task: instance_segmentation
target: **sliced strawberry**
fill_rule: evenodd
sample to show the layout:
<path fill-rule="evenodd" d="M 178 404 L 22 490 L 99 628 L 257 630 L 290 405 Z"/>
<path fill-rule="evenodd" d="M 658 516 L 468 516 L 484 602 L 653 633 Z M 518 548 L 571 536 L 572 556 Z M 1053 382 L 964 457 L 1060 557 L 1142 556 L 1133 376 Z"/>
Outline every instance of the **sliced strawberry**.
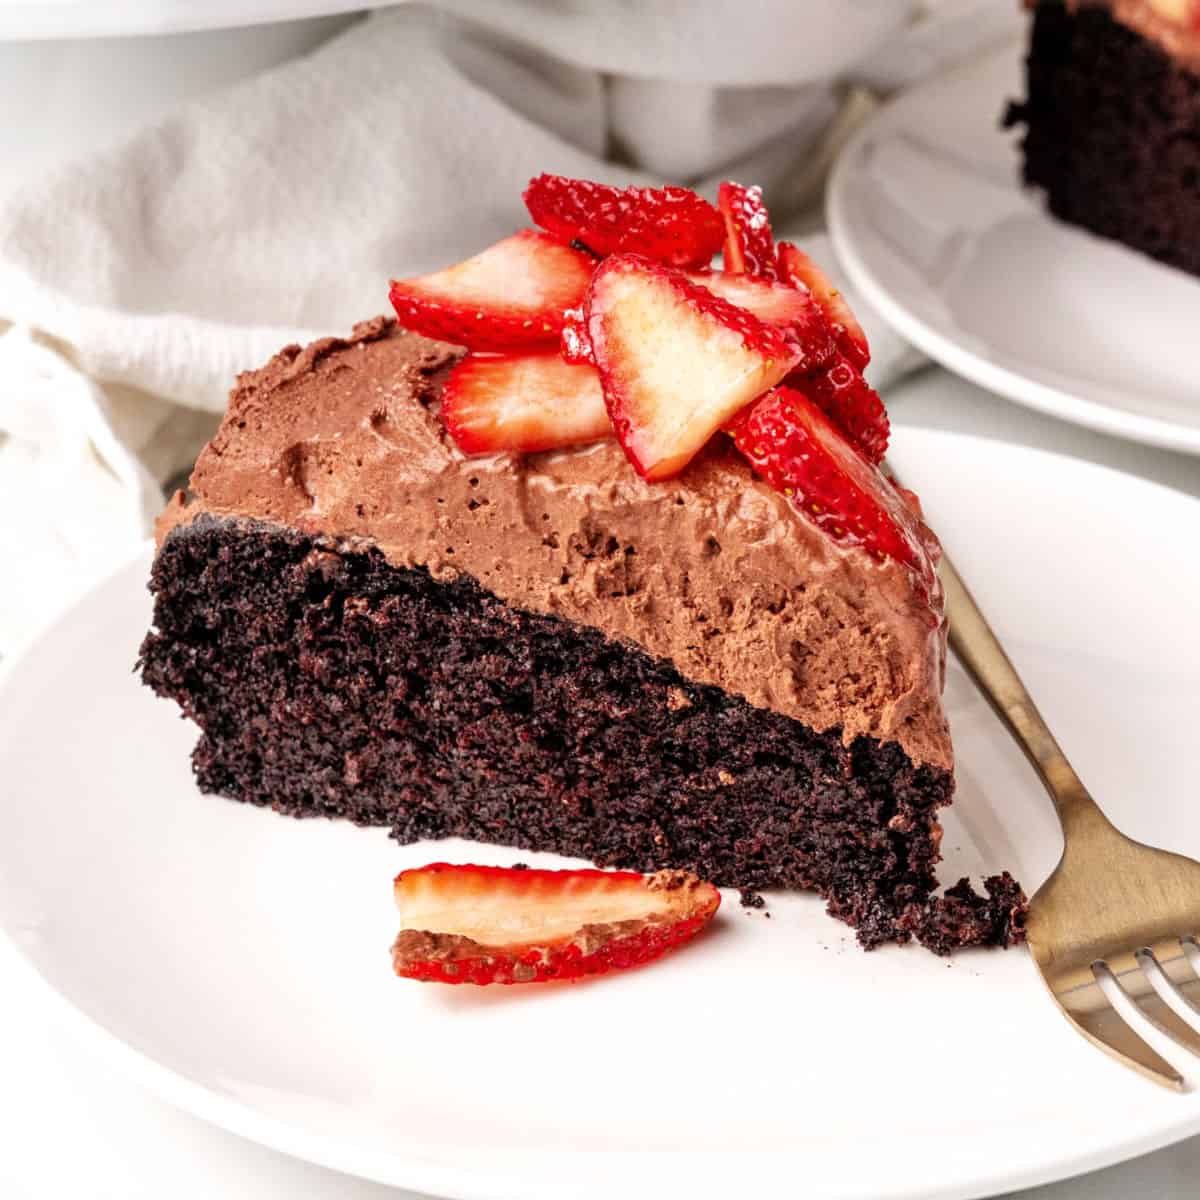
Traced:
<path fill-rule="evenodd" d="M 595 262 L 590 255 L 567 247 L 540 231 L 526 230 L 499 242 L 474 257 L 434 274 L 392 282 L 390 297 L 402 325 L 426 336 L 477 350 L 503 350 L 556 345 L 563 325 L 563 310 L 581 303 Z"/>
<path fill-rule="evenodd" d="M 835 540 L 860 545 L 876 555 L 885 555 L 921 571 L 923 566 L 920 550 L 923 541 L 918 520 L 885 477 L 858 454 L 842 434 L 811 400 L 789 387 L 778 387 L 742 413 L 731 428 L 737 447 L 766 482 L 792 499 L 804 514 Z"/>
<path fill-rule="evenodd" d="M 394 893 L 402 924 L 392 950 L 395 973 L 403 977 L 444 983 L 505 984 L 575 979 L 647 963 L 694 937 L 716 912 L 721 900 L 716 888 L 683 871 L 664 871 L 648 877 L 626 871 L 515 869 L 440 863 L 402 872 L 395 879 Z"/>
<path fill-rule="evenodd" d="M 806 290 L 752 276 L 721 271 L 690 271 L 685 273 L 689 280 L 771 324 L 788 327 L 795 335 L 805 353 L 804 371 L 835 361 L 836 348 L 824 316 L 814 299 Z M 560 349 L 564 361 L 578 363 L 595 363 L 582 308 L 566 310 Z"/>
<path fill-rule="evenodd" d="M 884 459 L 890 436 L 890 422 L 881 398 L 860 373 L 842 354 L 838 353 L 832 365 L 803 377 L 791 376 L 785 383 L 802 392 L 820 408 L 853 444 L 870 464 L 876 466 Z"/>
<path fill-rule="evenodd" d="M 746 274 L 712 270 L 686 272 L 687 279 L 706 288 L 722 298 L 747 310 L 766 321 L 777 324 L 787 324 L 797 320 L 804 320 L 815 314 L 815 319 L 824 320 L 812 297 L 803 291 L 782 283 Z"/>
<path fill-rule="evenodd" d="M 864 370 L 870 359 L 870 351 L 865 332 L 841 292 L 807 254 L 791 243 L 781 242 L 778 247 L 778 265 L 779 277 L 810 292 L 824 313 L 844 355 L 858 371 Z"/>
<path fill-rule="evenodd" d="M 577 239 L 599 256 L 620 253 L 638 253 L 668 265 L 684 267 L 707 265 L 720 247 L 723 234 L 722 220 L 716 209 L 696 193 L 683 187 L 644 188 L 638 187 L 618 188 L 589 181 L 544 174 L 532 179 L 523 197 L 534 222 L 568 243 Z"/>
<path fill-rule="evenodd" d="M 560 343 L 560 353 L 565 362 L 571 363 L 595 365 L 595 359 L 586 325 L 586 317 L 583 305 L 565 310 L 563 316 L 564 320 Z"/>
<path fill-rule="evenodd" d="M 891 482 L 897 493 L 919 519 L 924 521 L 923 507 L 917 494 L 913 491 L 902 486 L 892 478 Z"/>
<path fill-rule="evenodd" d="M 761 186 L 748 187 L 729 181 L 719 184 L 718 207 L 725 223 L 723 251 L 724 266 L 727 272 L 752 274 L 773 280 L 776 276 L 776 256 L 768 212 L 763 201 Z"/>
<path fill-rule="evenodd" d="M 660 480 L 678 473 L 728 419 L 783 378 L 803 359 L 803 352 L 789 331 L 769 324 L 690 281 L 686 276 L 632 254 L 607 258 L 595 271 L 587 299 L 588 329 L 604 390 L 605 401 L 616 435 L 637 471 L 647 480 Z"/>
<path fill-rule="evenodd" d="M 940 562 L 943 552 L 940 542 L 932 531 L 925 523 L 923 507 L 918 495 L 914 492 L 902 486 L 893 478 L 889 477 L 888 481 L 899 496 L 917 518 L 922 544 L 931 561 L 935 565 Z"/>
<path fill-rule="evenodd" d="M 598 375 L 595 367 L 567 364 L 554 352 L 520 355 L 468 355 L 455 366 L 443 387 L 441 419 L 460 450 L 469 455 L 507 451 L 529 453 L 595 442 L 613 436 Z"/>
<path fill-rule="evenodd" d="M 737 274 L 726 271 L 688 272 L 689 280 L 771 324 L 787 327 L 795 336 L 806 356 L 800 370 L 809 371 L 834 361 L 836 349 L 823 313 L 809 293 L 782 283 L 746 274 Z"/>

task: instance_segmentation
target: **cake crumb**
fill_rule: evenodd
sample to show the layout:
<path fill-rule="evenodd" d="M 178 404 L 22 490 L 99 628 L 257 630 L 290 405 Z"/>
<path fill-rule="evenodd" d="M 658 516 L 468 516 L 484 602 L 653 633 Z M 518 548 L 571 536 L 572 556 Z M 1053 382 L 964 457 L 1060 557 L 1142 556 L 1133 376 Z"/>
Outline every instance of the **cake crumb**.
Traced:
<path fill-rule="evenodd" d="M 512 864 L 511 869 L 514 870 L 521 871 L 528 870 L 529 868 L 528 864 L 523 862 L 519 862 Z"/>
<path fill-rule="evenodd" d="M 1025 923 L 1028 901 L 1019 884 L 1006 871 L 984 880 L 984 895 L 980 895 L 964 877 L 938 897 L 932 897 L 926 903 L 920 920 L 915 922 L 912 932 L 923 945 L 939 955 L 947 955 L 957 949 L 973 946 L 999 946 L 1004 948 L 1025 941 Z"/>
<path fill-rule="evenodd" d="M 750 889 L 740 889 L 740 902 L 743 907 L 750 909 L 764 909 L 766 904 L 764 897 L 760 894 Z"/>

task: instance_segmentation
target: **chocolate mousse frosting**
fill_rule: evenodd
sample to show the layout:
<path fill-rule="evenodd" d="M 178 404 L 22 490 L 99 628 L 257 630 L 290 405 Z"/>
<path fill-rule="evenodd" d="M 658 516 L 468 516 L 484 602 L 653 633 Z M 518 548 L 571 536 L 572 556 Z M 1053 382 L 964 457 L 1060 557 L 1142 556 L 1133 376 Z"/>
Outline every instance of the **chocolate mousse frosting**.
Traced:
<path fill-rule="evenodd" d="M 395 566 L 423 566 L 438 580 L 468 573 L 507 604 L 588 625 L 672 663 L 687 679 L 716 686 L 823 731 L 839 727 L 846 744 L 860 734 L 898 742 L 913 761 L 951 769 L 952 751 L 941 703 L 945 650 L 941 596 L 906 566 L 834 543 L 763 482 L 720 437 L 678 478 L 653 485 L 640 480 L 615 442 L 540 455 L 465 458 L 449 440 L 436 417 L 441 382 L 460 352 L 376 319 L 357 325 L 351 337 L 286 348 L 262 369 L 239 376 L 223 425 L 196 464 L 188 500 L 179 492 L 160 519 L 159 538 L 200 513 L 249 517 L 344 538 L 370 539 Z"/>

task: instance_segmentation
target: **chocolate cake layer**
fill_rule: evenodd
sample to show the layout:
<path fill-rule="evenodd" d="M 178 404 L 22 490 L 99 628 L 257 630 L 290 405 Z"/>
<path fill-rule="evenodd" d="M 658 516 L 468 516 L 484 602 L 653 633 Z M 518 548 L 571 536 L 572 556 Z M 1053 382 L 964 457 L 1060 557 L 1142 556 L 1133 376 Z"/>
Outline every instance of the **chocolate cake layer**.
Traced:
<path fill-rule="evenodd" d="M 1169 52 L 1162 36 L 1145 36 L 1117 17 L 1133 18 L 1137 13 L 1115 13 L 1106 6 L 1041 3 L 1035 7 L 1027 68 L 1027 99 L 1010 107 L 1006 124 L 1023 125 L 1024 181 L 1045 190 L 1048 206 L 1056 216 L 1194 274 L 1200 274 L 1200 74 L 1192 60 Z M 1200 39 L 1200 35 L 1191 30 L 1187 47 Z"/>
<path fill-rule="evenodd" d="M 193 759 L 202 789 L 295 815 L 345 816 L 361 823 L 389 825 L 399 840 L 462 836 L 644 870 L 678 866 L 730 886 L 814 888 L 868 946 L 915 936 L 940 953 L 960 945 L 1005 943 L 1019 936 L 1024 897 L 1008 876 L 988 881 L 988 898 L 976 896 L 965 883 L 932 900 L 941 831 L 935 815 L 952 794 L 951 772 L 930 764 L 916 765 L 897 743 L 813 728 L 713 686 L 689 681 L 670 663 L 569 620 L 508 605 L 465 573 L 440 581 L 422 566 L 395 566 L 371 543 L 304 532 L 254 520 L 204 515 L 169 532 L 152 569 L 156 627 L 142 646 L 140 666 L 145 682 L 180 705 L 203 731 Z"/>

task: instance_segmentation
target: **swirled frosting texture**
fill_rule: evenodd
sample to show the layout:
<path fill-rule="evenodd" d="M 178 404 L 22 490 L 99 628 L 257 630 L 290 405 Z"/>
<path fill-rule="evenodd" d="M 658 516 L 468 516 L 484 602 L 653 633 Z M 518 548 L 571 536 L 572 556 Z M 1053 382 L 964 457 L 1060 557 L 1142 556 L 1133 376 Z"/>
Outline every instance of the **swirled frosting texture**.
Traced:
<path fill-rule="evenodd" d="M 190 502 L 178 494 L 160 520 L 160 536 L 200 512 L 255 517 L 312 532 L 371 539 L 396 566 L 424 566 L 438 579 L 466 572 L 508 604 L 582 623 L 672 662 L 686 678 L 726 690 L 823 731 L 838 727 L 847 743 L 860 734 L 898 742 L 913 761 L 950 769 L 953 756 L 941 702 L 946 641 L 939 592 L 931 596 L 907 568 L 831 542 L 752 472 L 720 438 L 678 478 L 658 485 L 640 481 L 615 443 L 524 457 L 504 455 L 467 459 L 447 440 L 436 414 L 441 380 L 458 351 L 418 337 L 379 317 L 356 327 L 352 337 L 287 348 L 262 369 L 239 377 L 223 425 L 195 465 Z"/>

